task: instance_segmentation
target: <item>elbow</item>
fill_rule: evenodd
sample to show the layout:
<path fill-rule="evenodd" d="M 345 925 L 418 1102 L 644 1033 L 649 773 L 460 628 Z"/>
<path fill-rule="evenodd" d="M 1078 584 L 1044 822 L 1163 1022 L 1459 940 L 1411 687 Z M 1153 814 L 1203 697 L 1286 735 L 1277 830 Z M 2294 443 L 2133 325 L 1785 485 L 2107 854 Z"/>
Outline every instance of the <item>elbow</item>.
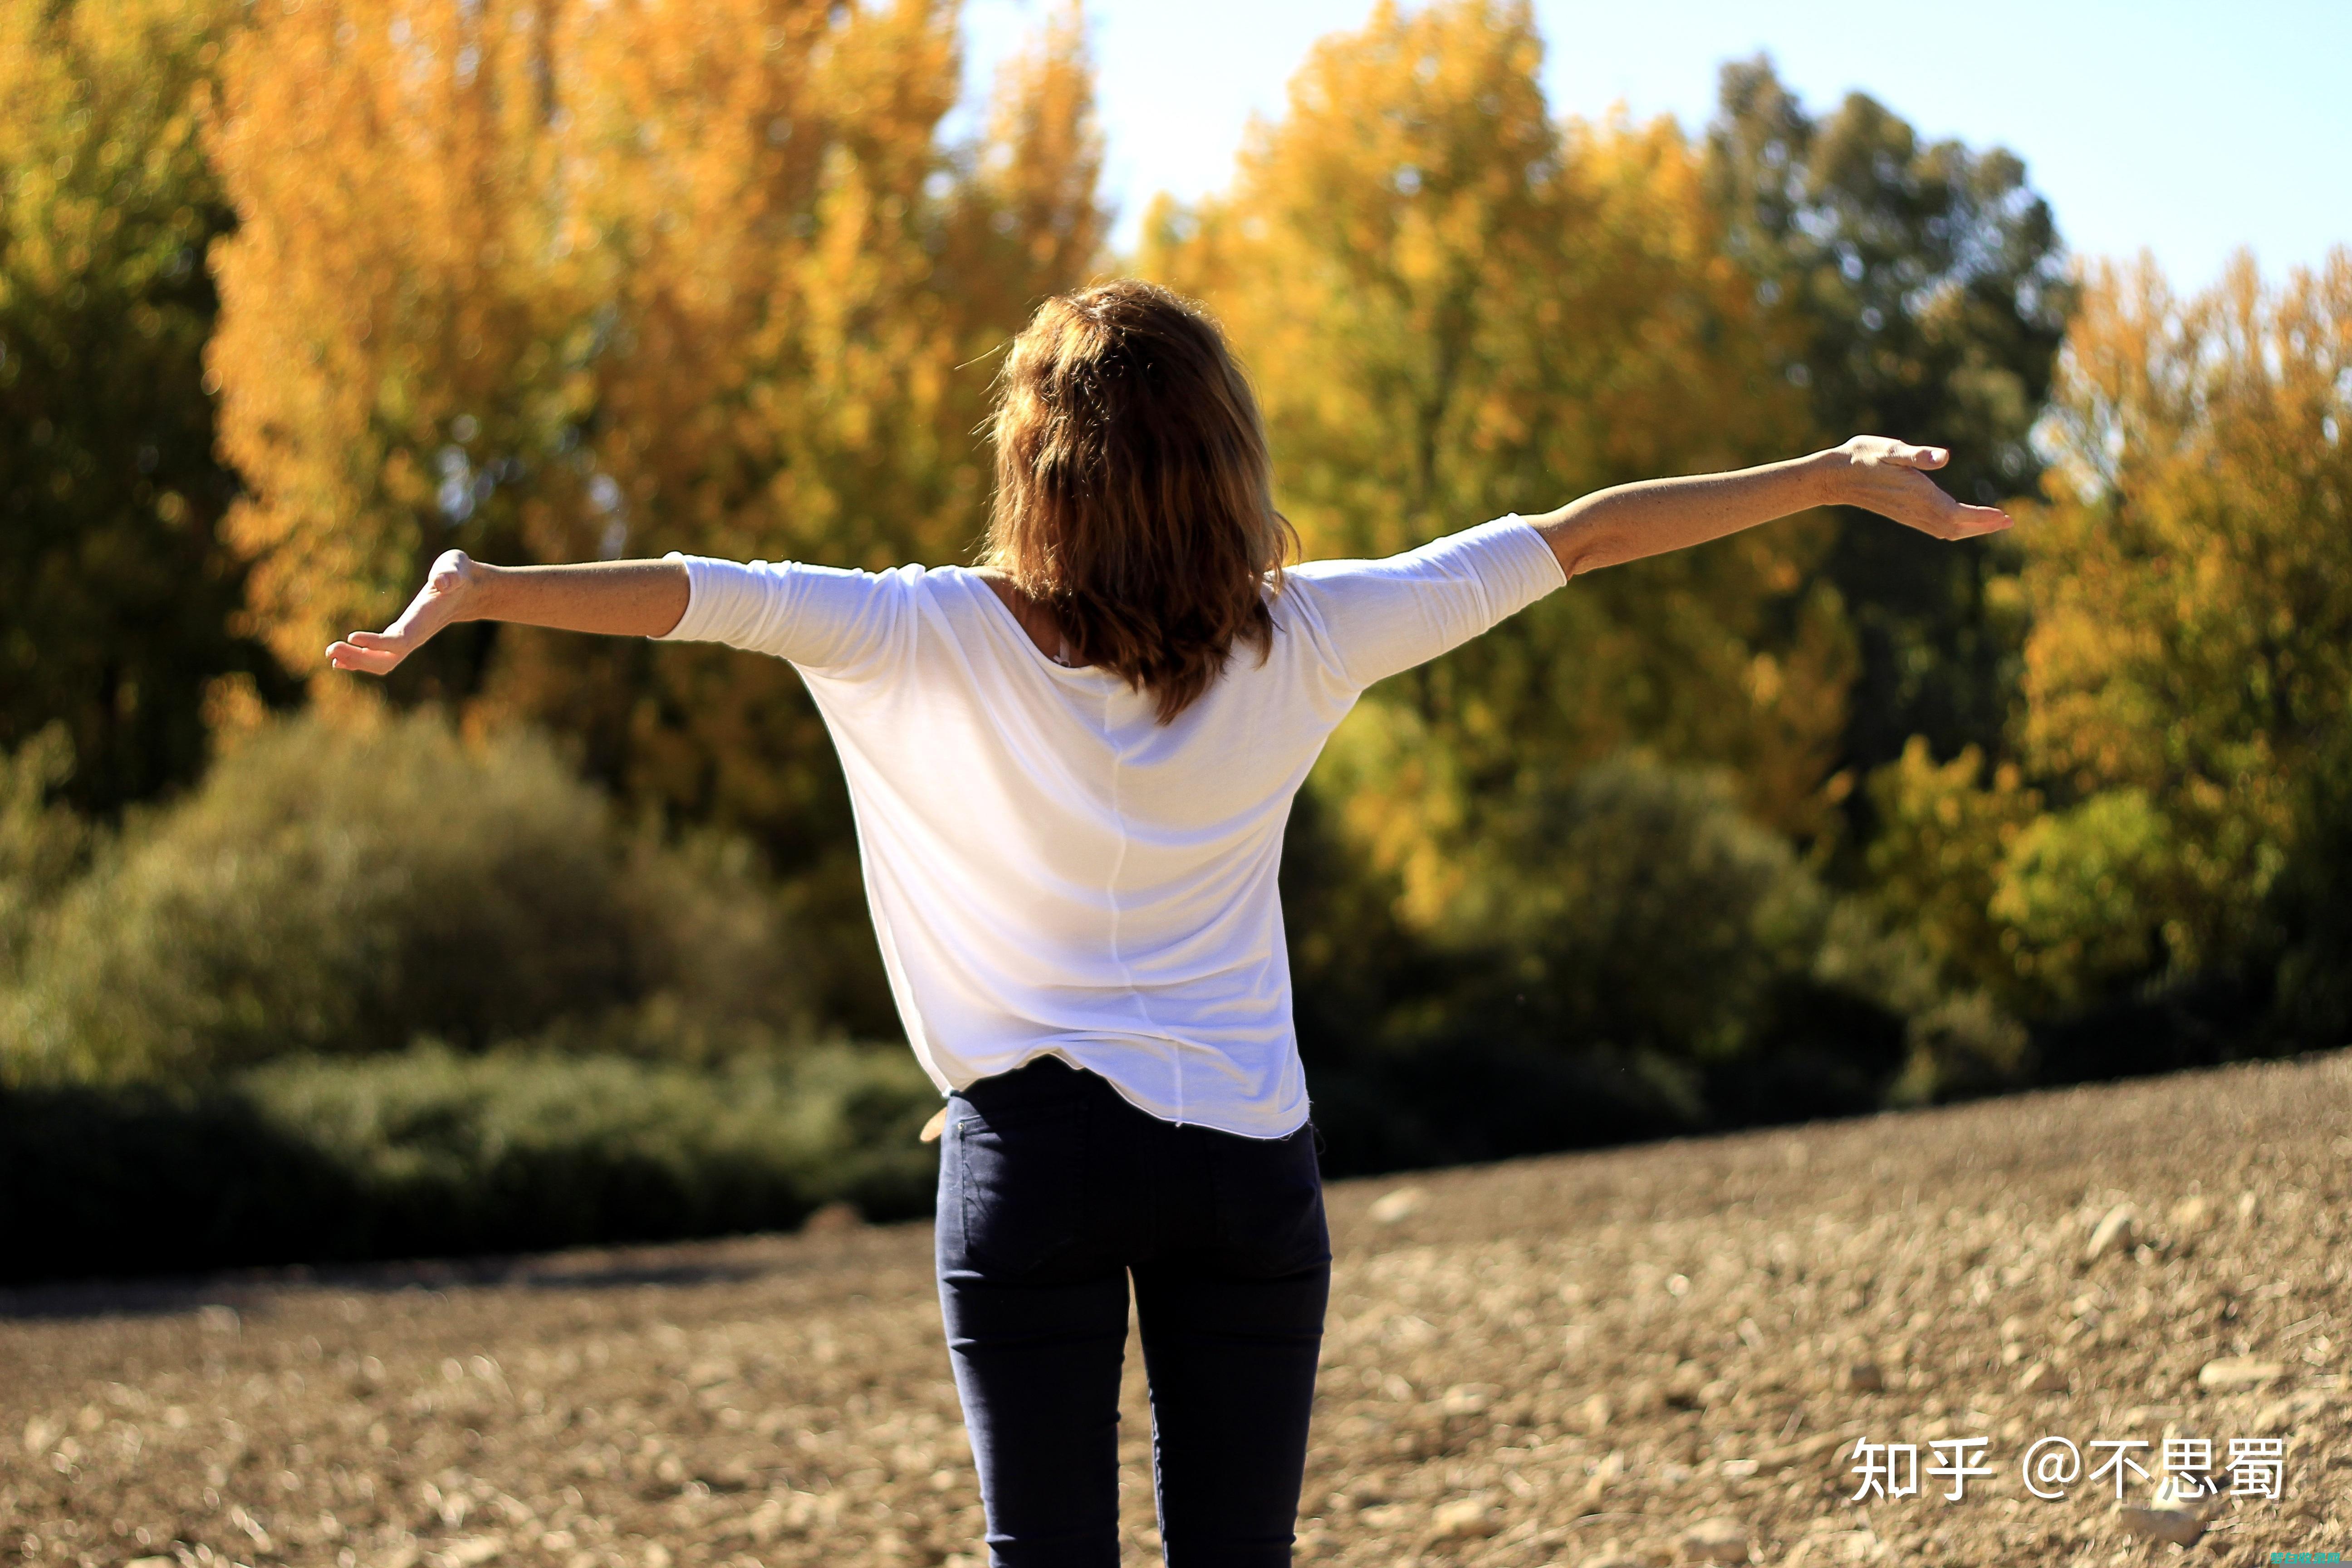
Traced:
<path fill-rule="evenodd" d="M 1621 542 L 1606 529 L 1595 526 L 1589 520 L 1570 519 L 1541 529 L 1565 577 L 1570 580 L 1581 574 L 1612 564 L 1624 558 L 1620 552 Z"/>

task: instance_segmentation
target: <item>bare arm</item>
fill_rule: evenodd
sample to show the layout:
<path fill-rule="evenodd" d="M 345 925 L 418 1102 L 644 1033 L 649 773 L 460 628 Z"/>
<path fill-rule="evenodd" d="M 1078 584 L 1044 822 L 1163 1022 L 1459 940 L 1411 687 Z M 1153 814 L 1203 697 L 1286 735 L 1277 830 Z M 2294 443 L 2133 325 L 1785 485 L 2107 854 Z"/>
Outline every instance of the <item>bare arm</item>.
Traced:
<path fill-rule="evenodd" d="M 1636 482 L 1598 491 L 1530 521 L 1544 535 L 1568 575 L 1693 545 L 1816 506 L 1836 504 L 1862 507 L 1946 541 L 1974 537 L 2009 528 L 2011 519 L 1997 509 L 1959 504 L 1925 476 L 1948 462 L 1948 452 L 1874 437 L 1857 437 L 1839 447 L 1802 458 L 1732 472 Z"/>
<path fill-rule="evenodd" d="M 529 567 L 495 567 L 474 562 L 461 551 L 449 551 L 437 559 L 425 585 L 396 621 L 381 633 L 356 631 L 325 650 L 332 668 L 383 676 L 446 625 L 461 621 L 498 620 L 561 629 L 620 636 L 660 636 L 677 627 L 690 599 L 687 568 L 675 561 L 638 561 Z"/>

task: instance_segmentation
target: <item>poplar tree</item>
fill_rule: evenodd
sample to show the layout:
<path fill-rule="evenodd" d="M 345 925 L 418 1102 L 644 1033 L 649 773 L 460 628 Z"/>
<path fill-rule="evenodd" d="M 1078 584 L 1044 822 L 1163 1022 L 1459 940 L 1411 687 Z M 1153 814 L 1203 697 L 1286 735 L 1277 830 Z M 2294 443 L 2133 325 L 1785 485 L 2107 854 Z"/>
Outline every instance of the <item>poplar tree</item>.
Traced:
<path fill-rule="evenodd" d="M 254 679 L 278 692 L 269 659 L 233 629 L 242 571 L 218 533 L 237 481 L 218 459 L 202 354 L 217 310 L 205 252 L 232 226 L 229 206 L 203 156 L 196 131 L 224 41 L 243 7 L 221 0 L 88 0 L 71 5 L 0 5 L 0 753 L 22 747 L 50 724 L 61 725 L 68 750 L 47 762 L 65 799 L 103 815 L 193 779 L 206 757 L 205 703 Z"/>

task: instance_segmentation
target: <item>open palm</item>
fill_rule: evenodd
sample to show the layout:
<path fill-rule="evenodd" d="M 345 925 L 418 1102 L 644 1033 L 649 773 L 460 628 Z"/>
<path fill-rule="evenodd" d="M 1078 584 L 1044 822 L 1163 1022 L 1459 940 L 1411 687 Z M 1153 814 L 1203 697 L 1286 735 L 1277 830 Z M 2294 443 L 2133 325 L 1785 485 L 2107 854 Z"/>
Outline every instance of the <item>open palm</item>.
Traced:
<path fill-rule="evenodd" d="M 465 599 L 478 574 L 474 562 L 462 551 L 450 550 L 437 558 L 424 585 L 397 619 L 381 632 L 355 631 L 331 645 L 326 651 L 329 663 L 337 669 L 383 676 L 445 626 L 461 618 Z"/>
<path fill-rule="evenodd" d="M 1840 484 L 1840 500 L 1877 512 L 1925 533 L 1948 541 L 1977 537 L 2011 528 L 2013 520 L 2000 509 L 1961 503 L 1926 476 L 1949 462 L 1948 449 L 1916 446 L 1878 436 L 1854 437 L 1839 448 L 1849 463 Z"/>

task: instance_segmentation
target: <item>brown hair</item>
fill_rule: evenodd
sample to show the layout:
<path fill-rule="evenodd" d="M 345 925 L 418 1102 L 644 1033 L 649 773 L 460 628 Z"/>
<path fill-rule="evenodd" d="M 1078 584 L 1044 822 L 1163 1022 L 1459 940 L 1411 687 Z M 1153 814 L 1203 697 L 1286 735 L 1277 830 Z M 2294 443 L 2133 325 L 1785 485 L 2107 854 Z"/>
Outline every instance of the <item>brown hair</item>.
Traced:
<path fill-rule="evenodd" d="M 1264 591 L 1280 586 L 1282 564 L 1297 538 L 1272 503 L 1270 463 L 1256 400 L 1215 324 L 1197 306 L 1156 285 L 1129 279 L 1046 300 L 1012 346 L 995 386 L 996 488 L 983 561 L 1054 616 L 1076 662 L 1113 670 L 1156 699 L 1160 722 L 1168 722 L 1207 690 L 1239 640 L 1265 654 L 1274 630 Z"/>

